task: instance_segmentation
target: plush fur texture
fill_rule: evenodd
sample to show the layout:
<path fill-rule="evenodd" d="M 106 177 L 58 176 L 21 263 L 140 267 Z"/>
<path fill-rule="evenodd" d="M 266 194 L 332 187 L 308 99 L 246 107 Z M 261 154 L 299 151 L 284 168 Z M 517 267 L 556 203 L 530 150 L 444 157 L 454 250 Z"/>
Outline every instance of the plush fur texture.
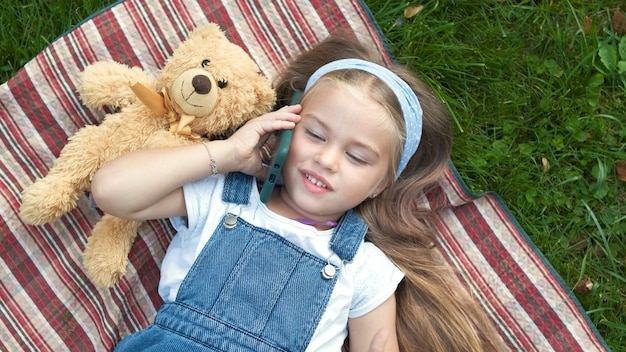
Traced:
<path fill-rule="evenodd" d="M 193 143 L 228 136 L 247 121 L 271 110 L 275 101 L 275 94 L 268 79 L 260 74 L 258 67 L 242 48 L 230 42 L 216 24 L 207 24 L 194 30 L 169 58 L 155 79 L 141 69 L 113 62 L 97 62 L 87 67 L 82 74 L 79 92 L 81 99 L 86 106 L 95 107 L 111 106 L 117 108 L 115 113 L 107 114 L 100 125 L 85 126 L 71 137 L 47 175 L 23 190 L 20 215 L 25 222 L 38 225 L 53 221 L 75 208 L 79 197 L 89 190 L 94 173 L 105 163 L 119 156 L 138 149 L 162 147 Z M 84 252 L 83 263 L 88 274 L 94 283 L 101 287 L 111 287 L 126 273 L 128 256 L 141 222 L 124 220 L 105 213 L 101 220 L 95 225 Z M 128 85 L 140 83 L 151 91 L 169 96 L 171 112 L 165 115 L 156 113 L 139 100 Z M 178 118 L 184 115 L 195 116 L 187 128 L 187 135 L 170 131 L 172 115 Z M 190 134 L 202 138 L 190 138 Z"/>

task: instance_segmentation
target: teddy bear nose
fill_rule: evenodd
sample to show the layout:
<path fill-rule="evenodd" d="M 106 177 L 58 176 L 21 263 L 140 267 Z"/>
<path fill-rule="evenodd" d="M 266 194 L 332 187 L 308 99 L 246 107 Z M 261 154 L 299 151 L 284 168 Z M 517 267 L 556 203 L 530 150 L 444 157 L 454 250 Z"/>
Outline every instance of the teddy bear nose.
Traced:
<path fill-rule="evenodd" d="M 196 75 L 192 80 L 192 85 L 196 93 L 201 94 L 208 94 L 211 90 L 212 85 L 210 79 L 207 77 L 203 75 Z"/>

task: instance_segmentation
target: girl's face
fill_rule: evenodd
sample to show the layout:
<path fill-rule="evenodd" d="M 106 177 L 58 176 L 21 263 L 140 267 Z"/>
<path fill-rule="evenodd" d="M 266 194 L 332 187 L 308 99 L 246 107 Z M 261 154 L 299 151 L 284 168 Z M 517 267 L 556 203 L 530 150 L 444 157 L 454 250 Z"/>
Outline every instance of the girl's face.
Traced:
<path fill-rule="evenodd" d="M 301 120 L 295 128 L 289 152 L 283 169 L 284 185 L 280 192 L 280 197 L 298 216 L 320 221 L 334 220 L 339 218 L 345 211 L 358 205 L 368 197 L 380 193 L 388 184 L 387 176 L 390 166 L 393 140 L 396 138 L 391 119 L 381 105 L 367 96 L 357 87 L 329 80 L 320 80 L 317 85 L 308 93 L 302 103 Z"/>

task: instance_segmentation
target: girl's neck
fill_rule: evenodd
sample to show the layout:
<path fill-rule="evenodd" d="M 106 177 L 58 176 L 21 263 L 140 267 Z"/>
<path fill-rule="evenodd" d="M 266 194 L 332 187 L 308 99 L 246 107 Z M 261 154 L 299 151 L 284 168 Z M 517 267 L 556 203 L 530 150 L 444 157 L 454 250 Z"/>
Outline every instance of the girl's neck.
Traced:
<path fill-rule="evenodd" d="M 304 218 L 296 218 L 292 220 L 294 220 L 299 222 L 303 224 L 310 225 L 315 227 L 319 230 L 327 229 L 336 227 L 338 222 L 334 221 L 327 221 L 321 222 L 310 219 Z"/>
<path fill-rule="evenodd" d="M 275 189 L 266 205 L 272 212 L 287 218 L 294 220 L 303 224 L 312 226 L 321 231 L 327 230 L 336 227 L 338 222 L 334 219 L 322 220 L 316 220 L 305 217 L 303 217 L 292 209 L 282 198 L 280 195 L 282 188 Z"/>

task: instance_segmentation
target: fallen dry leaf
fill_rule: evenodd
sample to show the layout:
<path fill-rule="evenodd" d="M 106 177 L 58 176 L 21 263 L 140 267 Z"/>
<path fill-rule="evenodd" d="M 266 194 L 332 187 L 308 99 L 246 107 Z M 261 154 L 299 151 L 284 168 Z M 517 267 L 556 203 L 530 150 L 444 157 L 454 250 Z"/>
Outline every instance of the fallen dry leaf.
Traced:
<path fill-rule="evenodd" d="M 589 35 L 590 31 L 592 27 L 592 20 L 589 16 L 585 16 L 584 21 L 582 28 L 582 30 L 585 35 Z"/>
<path fill-rule="evenodd" d="M 405 8 L 404 13 L 404 17 L 408 19 L 412 18 L 413 17 L 419 13 L 423 8 L 423 5 L 419 5 L 417 6 L 412 6 Z"/>
<path fill-rule="evenodd" d="M 577 293 L 583 295 L 589 293 L 593 288 L 593 283 L 589 277 L 585 276 L 575 285 L 573 290 Z"/>
<path fill-rule="evenodd" d="M 616 163 L 616 168 L 618 176 L 618 178 L 622 181 L 626 182 L 626 161 L 620 161 Z"/>
<path fill-rule="evenodd" d="M 545 172 L 549 171 L 550 167 L 550 164 L 548 160 L 544 157 L 542 157 L 543 172 L 545 173 Z"/>
<path fill-rule="evenodd" d="M 619 9 L 615 9 L 612 18 L 614 32 L 619 35 L 622 35 L 626 34 L 626 17 L 623 12 Z"/>
<path fill-rule="evenodd" d="M 583 250 L 587 248 L 589 244 L 589 243 L 586 238 L 582 237 L 576 239 L 569 242 L 569 245 L 568 249 L 573 250 Z"/>

